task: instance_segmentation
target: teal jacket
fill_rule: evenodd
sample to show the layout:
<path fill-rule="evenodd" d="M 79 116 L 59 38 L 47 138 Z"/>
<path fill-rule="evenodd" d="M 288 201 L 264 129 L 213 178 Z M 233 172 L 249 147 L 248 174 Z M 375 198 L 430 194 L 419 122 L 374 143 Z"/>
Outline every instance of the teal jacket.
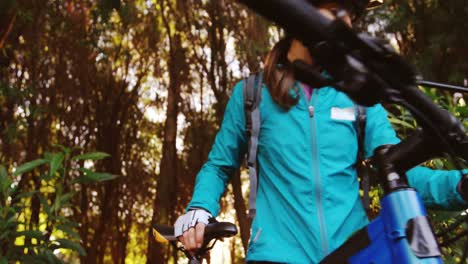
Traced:
<path fill-rule="evenodd" d="M 299 102 L 288 111 L 276 104 L 265 86 L 262 89 L 262 100 L 260 105 L 261 123 L 258 152 L 259 180 L 257 199 L 257 213 L 252 225 L 252 233 L 247 255 L 247 261 L 270 261 L 288 263 L 316 263 L 339 246 L 354 232 L 367 224 L 368 220 L 359 197 L 359 186 L 355 168 L 358 146 L 354 120 L 354 102 L 344 94 L 331 87 L 315 89 L 309 103 L 302 88 Z M 216 216 L 219 210 L 219 201 L 232 174 L 240 166 L 247 148 L 247 136 L 245 130 L 245 123 L 242 82 L 235 86 L 225 111 L 224 119 L 206 163 L 197 176 L 193 197 L 188 207 L 204 208 Z M 418 189 L 426 205 L 453 209 L 467 206 L 456 190 L 461 175 L 456 171 L 435 171 L 418 166 L 407 173 L 410 185 Z M 376 105 L 367 109 L 367 116 L 365 136 L 365 154 L 368 158 L 378 146 L 385 144 L 395 144 L 399 141 L 387 118 L 387 113 L 381 105 Z"/>

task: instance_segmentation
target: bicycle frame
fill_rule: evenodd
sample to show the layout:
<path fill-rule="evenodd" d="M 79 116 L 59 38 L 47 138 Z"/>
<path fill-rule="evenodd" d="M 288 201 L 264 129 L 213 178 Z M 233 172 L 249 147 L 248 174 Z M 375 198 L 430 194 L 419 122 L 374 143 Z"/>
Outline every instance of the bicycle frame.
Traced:
<path fill-rule="evenodd" d="M 356 233 L 341 246 L 321 262 L 326 264 L 339 263 L 409 263 L 442 263 L 440 251 L 435 237 L 428 220 L 426 211 L 422 201 L 415 189 L 409 187 L 406 182 L 406 177 L 393 170 L 392 164 L 388 162 L 386 153 L 392 146 L 387 145 L 377 149 L 375 154 L 379 161 L 379 178 L 385 181 L 385 195 L 381 201 L 381 210 L 379 216 L 367 226 Z"/>

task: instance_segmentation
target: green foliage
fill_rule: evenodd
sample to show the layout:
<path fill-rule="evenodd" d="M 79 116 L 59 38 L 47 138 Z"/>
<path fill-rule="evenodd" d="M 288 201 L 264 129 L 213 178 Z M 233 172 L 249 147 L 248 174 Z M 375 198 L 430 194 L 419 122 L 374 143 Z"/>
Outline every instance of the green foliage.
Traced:
<path fill-rule="evenodd" d="M 101 152 L 93 152 L 84 154 L 71 158 L 74 160 L 99 160 L 110 156 L 109 154 Z"/>
<path fill-rule="evenodd" d="M 85 183 L 100 182 L 114 179 L 118 176 L 107 173 L 100 173 L 94 172 L 88 169 L 82 168 L 78 169 L 84 174 L 79 178 L 78 177 L 78 182 Z"/>
<path fill-rule="evenodd" d="M 385 0 L 385 6 L 372 12 L 372 16 L 369 21 L 376 22 L 381 26 L 380 33 L 384 32 L 388 37 L 391 32 L 398 42 L 398 48 L 405 57 L 414 64 L 420 73 L 427 79 L 438 81 L 461 83 L 466 76 L 468 66 L 466 48 L 468 40 L 465 34 L 468 30 L 468 25 L 465 18 L 468 14 L 468 8 L 465 0 L 428 0 L 424 1 L 414 0 L 401 1 L 397 0 Z"/>
<path fill-rule="evenodd" d="M 73 184 L 89 184 L 114 179 L 114 175 L 95 172 L 89 169 L 77 167 L 77 161 L 93 161 L 105 158 L 110 155 L 100 152 L 92 152 L 70 157 L 72 150 L 59 145 L 61 151 L 54 153 L 45 153 L 43 158 L 28 162 L 18 167 L 10 177 L 6 168 L 0 164 L 0 263 L 8 263 L 18 261 L 22 263 L 64 263 L 56 254 L 58 250 L 70 250 L 82 256 L 87 254 L 81 243 L 81 238 L 77 231 L 79 225 L 69 211 L 77 211 L 72 208 L 71 201 L 76 194 L 71 188 Z M 22 190 L 15 181 L 15 177 L 29 172 L 35 172 L 40 180 L 41 184 L 39 189 L 31 191 Z M 28 210 L 34 210 L 29 206 L 34 198 L 39 200 L 40 219 L 38 226 L 26 221 L 24 216 Z"/>
<path fill-rule="evenodd" d="M 463 255 L 467 249 L 466 246 L 468 243 L 468 237 L 466 233 L 468 229 L 468 225 L 466 213 L 461 215 L 460 212 L 453 212 L 429 210 L 430 218 L 440 245 L 442 245 L 442 250 L 444 263 L 463 263 Z"/>
<path fill-rule="evenodd" d="M 13 174 L 13 176 L 17 176 L 30 171 L 39 166 L 44 164 L 48 162 L 48 160 L 44 159 L 36 159 L 38 160 L 31 161 L 24 164 L 18 167 Z"/>

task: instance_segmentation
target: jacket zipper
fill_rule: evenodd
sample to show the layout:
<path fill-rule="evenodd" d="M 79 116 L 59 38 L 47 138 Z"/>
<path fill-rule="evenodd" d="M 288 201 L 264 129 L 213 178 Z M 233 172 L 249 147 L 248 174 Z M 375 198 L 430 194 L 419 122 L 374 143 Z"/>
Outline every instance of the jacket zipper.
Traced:
<path fill-rule="evenodd" d="M 318 154 L 316 126 L 315 109 L 315 104 L 317 100 L 318 95 L 316 89 L 314 89 L 309 103 L 308 104 L 308 108 L 310 124 L 311 136 L 312 154 L 312 158 L 313 172 L 315 184 L 315 196 L 317 208 L 317 213 L 320 231 L 320 235 L 322 243 L 322 253 L 324 258 L 328 253 L 328 243 L 326 227 L 324 216 L 322 197 L 322 186 L 320 173 L 319 166 Z"/>

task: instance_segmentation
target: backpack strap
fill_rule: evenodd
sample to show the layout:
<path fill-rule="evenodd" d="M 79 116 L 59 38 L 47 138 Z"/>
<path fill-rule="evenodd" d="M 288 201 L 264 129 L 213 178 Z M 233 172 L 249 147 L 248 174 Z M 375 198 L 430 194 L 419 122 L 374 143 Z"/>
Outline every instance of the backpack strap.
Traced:
<path fill-rule="evenodd" d="M 370 196 L 369 198 L 370 184 L 369 173 L 368 168 L 365 163 L 365 157 L 364 142 L 366 122 L 366 108 L 360 105 L 356 105 L 356 127 L 358 142 L 358 150 L 357 169 L 358 175 L 361 179 L 361 188 L 363 191 L 362 203 L 366 211 L 370 211 Z"/>
<path fill-rule="evenodd" d="M 253 74 L 244 80 L 244 84 L 243 88 L 244 94 L 244 107 L 247 133 L 248 137 L 248 148 L 246 156 L 246 160 L 249 171 L 250 184 L 249 207 L 249 217 L 254 218 L 256 214 L 256 199 L 258 183 L 257 160 L 258 141 L 260 130 L 260 125 L 261 121 L 259 105 L 261 100 L 262 82 L 262 73 L 257 74 Z"/>

